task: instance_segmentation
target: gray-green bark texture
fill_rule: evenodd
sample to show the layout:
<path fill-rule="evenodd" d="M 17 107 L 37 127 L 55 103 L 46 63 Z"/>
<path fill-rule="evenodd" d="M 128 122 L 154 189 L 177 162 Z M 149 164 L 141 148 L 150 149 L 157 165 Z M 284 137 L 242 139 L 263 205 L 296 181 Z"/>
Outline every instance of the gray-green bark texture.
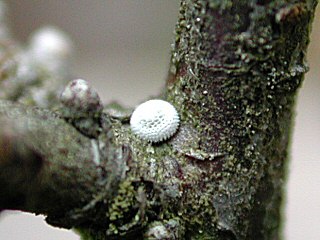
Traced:
<path fill-rule="evenodd" d="M 35 92 L 47 88 L 45 82 L 68 77 L 48 70 L 37 71 L 34 84 L 17 80 L 19 65 L 13 59 L 23 50 L 15 48 L 11 38 L 1 40 L 1 62 L 0 141 L 0 209 L 15 209 L 46 215 L 47 222 L 55 226 L 75 229 L 85 239 L 211 239 L 215 240 L 248 239 L 281 239 L 281 212 L 294 105 L 296 93 L 308 68 L 305 60 L 311 25 L 317 0 L 182 0 L 178 22 L 176 28 L 169 74 L 163 98 L 173 104 L 179 113 L 181 120 L 178 132 L 169 140 L 155 144 L 141 140 L 131 132 L 129 125 L 130 112 L 115 104 L 105 106 L 103 111 L 94 117 L 96 131 L 94 137 L 86 135 L 78 130 L 83 122 L 77 118 L 72 122 L 63 119 L 64 106 L 59 105 L 52 93 L 46 110 L 36 107 Z M 84 120 L 90 118 L 80 114 Z M 87 125 L 80 129 L 88 129 Z"/>

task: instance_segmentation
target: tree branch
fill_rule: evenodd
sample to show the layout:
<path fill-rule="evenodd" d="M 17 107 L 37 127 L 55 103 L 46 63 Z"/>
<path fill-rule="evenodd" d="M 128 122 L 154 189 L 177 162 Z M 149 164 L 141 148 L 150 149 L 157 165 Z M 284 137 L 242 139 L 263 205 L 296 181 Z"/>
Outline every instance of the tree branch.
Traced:
<path fill-rule="evenodd" d="M 62 227 L 70 228 L 92 220 L 90 214 L 95 216 L 99 212 L 95 202 L 99 202 L 101 211 L 106 211 L 108 198 L 114 194 L 113 186 L 118 180 L 117 166 L 114 166 L 113 161 L 121 152 L 121 160 L 126 158 L 122 151 L 114 150 L 111 143 L 108 144 L 108 149 L 101 154 L 97 145 L 100 141 L 87 138 L 82 135 L 57 115 L 49 111 L 36 108 L 29 108 L 25 106 L 4 101 L 0 101 L 0 120 L 1 124 L 0 137 L 1 152 L 0 157 L 0 209 L 15 209 L 47 215 L 47 220 L 52 224 Z M 106 157 L 110 157 L 107 164 Z"/>
<path fill-rule="evenodd" d="M 226 153 L 225 157 L 220 159 L 222 168 L 210 175 L 211 186 L 214 190 L 211 202 L 217 214 L 218 228 L 230 232 L 236 239 L 278 239 L 280 220 L 280 209 L 285 178 L 285 169 L 288 152 L 287 147 L 289 141 L 295 94 L 308 68 L 305 62 L 305 54 L 309 39 L 310 23 L 312 19 L 316 1 L 256 1 L 206 1 L 196 0 L 194 1 L 182 1 L 179 20 L 176 30 L 176 39 L 172 57 L 167 96 L 179 109 L 185 123 L 194 126 L 199 136 L 199 149 L 209 154 Z"/>
<path fill-rule="evenodd" d="M 69 112 L 61 106 L 56 113 L 5 101 L 0 101 L 0 141 L 0 209 L 18 209 L 47 215 L 47 221 L 53 225 L 78 229 L 84 239 L 267 239 L 279 239 L 281 218 L 280 213 L 287 161 L 287 147 L 289 141 L 295 95 L 306 71 L 305 54 L 309 39 L 310 26 L 317 1 L 278 1 L 182 0 L 167 84 L 166 99 L 176 107 L 182 120 L 178 133 L 168 141 L 152 144 L 140 139 L 131 132 L 128 122 L 128 111 L 114 104 L 105 107 L 95 126 L 98 130 L 87 138 L 77 130 L 87 131 L 88 126 L 74 119 L 71 124 L 62 119 L 63 113 Z M 87 106 L 83 99 L 76 104 Z"/>

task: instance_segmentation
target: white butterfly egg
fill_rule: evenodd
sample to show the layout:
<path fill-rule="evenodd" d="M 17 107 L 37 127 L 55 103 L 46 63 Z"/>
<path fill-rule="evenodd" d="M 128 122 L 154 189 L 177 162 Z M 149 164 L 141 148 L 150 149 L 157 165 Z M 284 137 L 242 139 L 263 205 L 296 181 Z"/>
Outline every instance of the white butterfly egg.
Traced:
<path fill-rule="evenodd" d="M 130 120 L 130 124 L 132 131 L 142 139 L 152 142 L 160 142 L 169 138 L 174 135 L 178 128 L 179 124 L 179 116 L 176 110 L 173 105 L 168 102 L 161 100 L 150 100 L 143 103 L 136 108 L 132 115 Z"/>

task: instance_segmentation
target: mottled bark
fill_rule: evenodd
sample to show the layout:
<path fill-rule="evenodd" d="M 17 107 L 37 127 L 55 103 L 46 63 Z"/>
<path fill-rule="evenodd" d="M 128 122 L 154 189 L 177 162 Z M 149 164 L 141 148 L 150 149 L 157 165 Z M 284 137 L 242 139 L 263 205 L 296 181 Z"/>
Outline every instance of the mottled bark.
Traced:
<path fill-rule="evenodd" d="M 0 209 L 17 209 L 46 215 L 49 223 L 56 226 L 77 229 L 85 239 L 279 239 L 281 235 L 281 208 L 295 96 L 307 69 L 305 56 L 316 0 L 296 1 L 278 1 L 181 0 L 179 20 L 177 24 L 170 68 L 165 95 L 165 99 L 173 104 L 180 114 L 181 124 L 178 133 L 168 141 L 154 144 L 141 140 L 130 131 L 128 120 L 128 111 L 115 104 L 105 107 L 101 120 L 100 136 L 93 138 L 86 137 L 62 118 L 63 107 L 54 107 L 54 112 L 7 101 L 0 101 L 0 167 Z M 19 94 L 14 100 L 19 101 Z"/>

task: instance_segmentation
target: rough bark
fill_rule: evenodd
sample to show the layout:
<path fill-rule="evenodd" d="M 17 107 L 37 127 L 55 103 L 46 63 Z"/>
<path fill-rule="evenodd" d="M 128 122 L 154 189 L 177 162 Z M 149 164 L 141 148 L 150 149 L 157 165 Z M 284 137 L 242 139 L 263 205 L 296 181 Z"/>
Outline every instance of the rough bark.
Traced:
<path fill-rule="evenodd" d="M 281 235 L 281 208 L 295 96 L 307 69 L 305 56 L 316 0 L 297 1 L 271 0 L 266 1 L 194 0 L 182 0 L 173 46 L 171 63 L 164 98 L 176 107 L 181 117 L 181 125 L 176 135 L 169 140 L 158 144 L 152 144 L 142 140 L 132 134 L 129 127 L 127 111 L 114 104 L 106 107 L 102 115 L 100 135 L 93 139 L 83 135 L 61 117 L 61 110 L 46 110 L 1 100 L 0 105 L 0 190 L 0 209 L 16 209 L 46 215 L 48 223 L 57 226 L 77 229 L 85 239 L 279 239 Z M 16 98 L 11 100 L 19 101 L 19 93 Z"/>

